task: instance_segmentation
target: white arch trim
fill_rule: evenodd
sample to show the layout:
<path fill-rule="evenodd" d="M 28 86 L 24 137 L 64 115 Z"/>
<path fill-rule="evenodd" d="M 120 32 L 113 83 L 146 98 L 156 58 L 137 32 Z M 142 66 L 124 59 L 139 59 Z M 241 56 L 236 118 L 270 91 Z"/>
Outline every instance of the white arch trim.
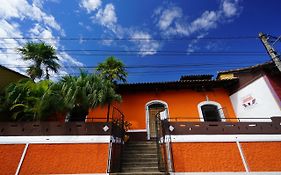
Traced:
<path fill-rule="evenodd" d="M 159 100 L 154 100 L 147 102 L 145 106 L 146 116 L 146 127 L 147 135 L 147 139 L 150 140 L 150 133 L 149 118 L 149 106 L 155 104 L 159 104 L 159 103 L 164 105 L 166 109 L 165 111 L 166 113 L 165 112 L 166 116 L 165 114 L 166 117 L 169 116 L 168 105 L 165 101 Z"/>
<path fill-rule="evenodd" d="M 222 109 L 222 107 L 218 102 L 212 101 L 204 101 L 200 102 L 197 106 L 199 115 L 200 121 L 204 122 L 204 119 L 203 114 L 201 108 L 204 104 L 205 105 L 209 104 L 214 105 L 218 107 L 218 109 Z M 221 118 L 221 121 L 225 121 L 225 116 L 222 110 L 220 111 L 219 112 Z"/>

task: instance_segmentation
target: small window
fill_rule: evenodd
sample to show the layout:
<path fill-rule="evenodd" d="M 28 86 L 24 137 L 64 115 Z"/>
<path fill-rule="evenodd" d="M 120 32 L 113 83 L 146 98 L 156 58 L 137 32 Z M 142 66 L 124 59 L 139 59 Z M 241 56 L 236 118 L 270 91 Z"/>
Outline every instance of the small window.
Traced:
<path fill-rule="evenodd" d="M 202 104 L 201 109 L 203 115 L 204 121 L 221 121 L 221 117 L 217 106 L 212 104 L 205 104 L 207 105 L 203 105 Z"/>

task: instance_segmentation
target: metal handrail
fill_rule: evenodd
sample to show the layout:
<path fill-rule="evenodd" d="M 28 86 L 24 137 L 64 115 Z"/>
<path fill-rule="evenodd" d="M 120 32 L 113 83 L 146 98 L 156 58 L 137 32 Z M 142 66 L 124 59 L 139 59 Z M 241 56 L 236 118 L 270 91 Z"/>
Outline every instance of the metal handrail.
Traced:
<path fill-rule="evenodd" d="M 156 137 L 157 151 L 158 165 L 159 171 L 161 171 L 167 173 L 173 171 L 173 160 L 171 147 L 170 140 L 169 136 L 165 135 L 166 132 L 164 131 L 166 127 L 162 125 L 165 125 L 165 122 L 167 122 L 167 119 L 161 121 L 160 114 L 161 111 L 156 114 L 155 124 L 156 130 Z M 167 149 L 168 146 L 168 151 Z"/>
<path fill-rule="evenodd" d="M 253 117 L 255 118 L 249 117 L 245 118 L 231 117 L 227 117 L 229 118 L 225 118 L 224 121 L 207 121 L 210 122 L 229 122 L 226 120 L 233 120 L 230 122 L 235 122 L 236 119 L 239 123 L 240 122 L 244 120 L 271 120 L 271 118 L 259 118 Z M 180 121 L 178 120 L 182 121 L 199 122 L 204 122 L 206 121 L 201 121 L 201 118 L 200 117 L 196 118 L 192 117 L 172 117 L 167 119 L 169 120 L 167 121 Z"/>
<path fill-rule="evenodd" d="M 115 138 L 114 137 L 113 129 L 112 128 L 111 134 L 113 137 L 111 137 L 109 151 L 110 153 L 108 157 L 108 164 L 109 166 L 107 170 L 107 173 L 118 172 L 121 170 L 121 158 L 123 147 L 124 141 L 123 141 L 125 133 L 124 122 L 125 115 L 116 107 L 112 105 L 113 110 L 111 115 L 110 120 L 112 124 L 112 127 L 119 127 L 121 130 L 121 134 L 120 138 Z M 113 151 L 117 151 L 118 156 L 115 155 L 117 154 Z M 117 142 L 113 143 L 113 141 L 114 139 Z M 116 140 L 118 139 L 119 141 L 118 143 Z M 115 112 L 116 110 L 117 112 L 117 113 Z M 121 147 L 118 147 L 119 146 Z"/>

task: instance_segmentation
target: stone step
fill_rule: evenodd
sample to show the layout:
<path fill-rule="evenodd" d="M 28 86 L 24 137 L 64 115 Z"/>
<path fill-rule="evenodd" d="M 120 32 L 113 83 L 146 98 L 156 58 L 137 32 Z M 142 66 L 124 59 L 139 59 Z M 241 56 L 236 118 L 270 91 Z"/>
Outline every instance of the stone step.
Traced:
<path fill-rule="evenodd" d="M 123 162 L 122 165 L 123 169 L 125 167 L 158 167 L 158 162 Z"/>
<path fill-rule="evenodd" d="M 133 155 L 138 154 L 157 154 L 157 150 L 124 150 L 123 153 L 123 155 L 130 155 L 135 154 Z"/>
<path fill-rule="evenodd" d="M 154 141 L 136 141 L 132 142 L 127 142 L 126 145 L 156 145 L 156 142 Z"/>
<path fill-rule="evenodd" d="M 157 149 L 157 146 L 155 145 L 145 145 L 147 146 L 139 145 L 127 145 L 123 148 L 128 149 L 133 149 L 131 148 L 140 149 Z"/>
<path fill-rule="evenodd" d="M 128 146 L 123 149 L 125 150 L 155 150 L 156 152 L 157 148 L 156 146 L 149 146 L 145 147 L 137 146 L 129 146 L 128 148 Z"/>
<path fill-rule="evenodd" d="M 134 158 L 128 157 L 122 157 L 122 162 L 125 162 L 123 163 L 128 162 L 158 162 L 158 161 L 157 157 L 137 157 L 139 158 L 132 157 Z"/>
<path fill-rule="evenodd" d="M 124 147 L 123 154 L 122 152 L 121 166 L 122 172 L 117 174 L 152 174 L 150 175 L 157 174 L 164 174 L 158 171 L 157 146 L 155 141 L 135 141 L 133 142 L 128 142 Z"/>
<path fill-rule="evenodd" d="M 126 144 L 126 146 L 143 146 L 147 147 L 152 146 L 157 146 L 157 144 L 155 143 L 147 143 L 149 144 L 143 143 L 128 143 L 130 144 Z"/>
<path fill-rule="evenodd" d="M 125 159 L 132 158 L 130 159 L 145 158 L 157 158 L 157 153 L 143 154 L 136 153 L 134 154 L 123 154 L 122 158 L 123 157 Z"/>
<path fill-rule="evenodd" d="M 122 167 L 122 172 L 135 172 L 133 173 L 138 172 L 159 172 L 158 167 L 156 166 L 154 167 Z"/>

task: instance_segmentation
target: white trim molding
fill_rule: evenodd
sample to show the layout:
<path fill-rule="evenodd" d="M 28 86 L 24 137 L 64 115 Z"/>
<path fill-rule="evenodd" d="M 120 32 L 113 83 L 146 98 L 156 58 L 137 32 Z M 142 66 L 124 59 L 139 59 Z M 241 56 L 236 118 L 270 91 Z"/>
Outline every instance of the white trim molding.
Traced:
<path fill-rule="evenodd" d="M 18 175 L 20 171 L 22 165 L 27 151 L 29 144 L 30 143 L 26 143 L 25 147 L 20 160 L 16 171 L 15 175 Z"/>
<path fill-rule="evenodd" d="M 246 160 L 246 158 L 244 154 L 243 150 L 239 141 L 237 140 L 236 142 L 238 150 L 239 150 L 240 156 L 242 160 L 244 168 L 245 168 L 246 172 L 249 172 L 249 168 L 248 164 Z"/>
<path fill-rule="evenodd" d="M 280 175 L 281 173 L 281 171 L 277 172 L 179 172 L 169 173 L 172 175 Z"/>
<path fill-rule="evenodd" d="M 197 107 L 199 115 L 200 121 L 204 121 L 204 119 L 201 107 L 204 105 L 209 105 L 207 104 L 212 105 L 218 106 L 217 107 L 218 109 L 222 109 L 222 105 L 221 107 L 220 103 L 213 101 L 204 101 L 200 102 L 197 106 Z M 221 121 L 225 121 L 225 116 L 223 112 L 224 111 L 219 111 L 219 116 L 220 114 Z"/>
<path fill-rule="evenodd" d="M 165 106 L 166 110 L 166 114 L 168 114 L 165 116 L 169 116 L 168 105 L 167 103 L 161 100 L 153 100 L 151 101 L 150 101 L 145 104 L 146 118 L 146 127 L 147 135 L 147 139 L 150 140 L 150 134 L 149 119 L 149 109 L 148 107 L 153 104 L 163 104 Z"/>
<path fill-rule="evenodd" d="M 133 129 L 131 130 L 126 131 L 128 132 L 147 132 L 147 130 L 145 129 Z"/>
<path fill-rule="evenodd" d="M 243 134 L 239 135 L 171 135 L 171 142 L 238 142 L 236 141 L 243 142 L 281 142 L 281 134 L 270 134 L 272 135 L 266 134 L 249 134 L 241 135 Z"/>
<path fill-rule="evenodd" d="M 110 143 L 110 136 L 106 135 L 107 136 L 98 135 L 100 136 L 0 136 L 0 144 L 24 144 L 28 143 L 33 144 L 43 144 L 62 143 Z"/>

